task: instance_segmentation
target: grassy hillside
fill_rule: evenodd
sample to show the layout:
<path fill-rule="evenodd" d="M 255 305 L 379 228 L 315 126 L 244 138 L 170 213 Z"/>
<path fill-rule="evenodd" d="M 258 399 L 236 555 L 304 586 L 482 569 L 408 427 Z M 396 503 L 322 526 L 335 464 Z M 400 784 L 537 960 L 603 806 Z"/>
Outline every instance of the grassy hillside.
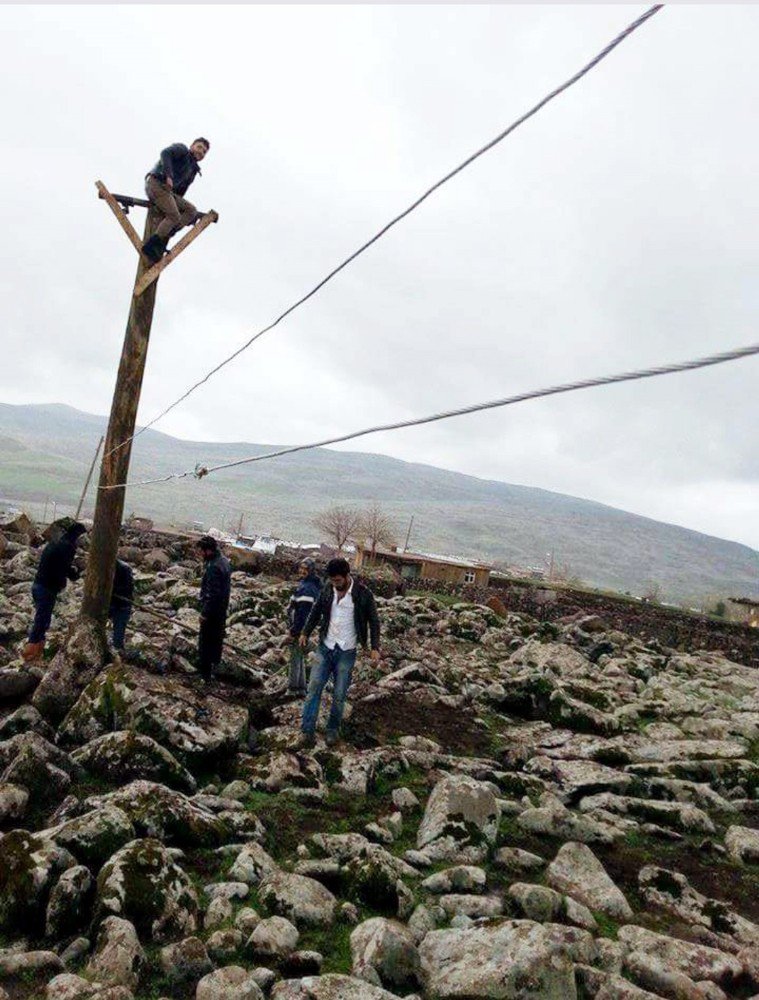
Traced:
<path fill-rule="evenodd" d="M 377 500 L 395 517 L 401 542 L 411 515 L 415 516 L 412 545 L 427 550 L 454 553 L 524 565 L 543 565 L 549 552 L 586 582 L 602 587 L 639 594 L 653 582 L 660 584 L 665 599 L 690 603 L 735 593 L 759 596 L 759 554 L 751 548 L 577 498 L 538 489 L 485 480 L 383 456 L 321 449 L 224 472 L 202 481 L 187 480 L 129 491 L 126 509 L 174 523 L 201 520 L 207 525 L 232 524 L 244 513 L 246 530 L 300 540 L 316 540 L 310 521 L 312 513 L 334 502 L 360 505 Z M 26 500 L 44 500 L 48 495 L 61 503 L 75 503 L 105 419 L 61 405 L 0 406 L 0 495 Z M 187 442 L 150 430 L 134 443 L 132 478 L 149 478 L 193 467 L 198 460 L 214 464 L 270 450 L 273 445 Z"/>

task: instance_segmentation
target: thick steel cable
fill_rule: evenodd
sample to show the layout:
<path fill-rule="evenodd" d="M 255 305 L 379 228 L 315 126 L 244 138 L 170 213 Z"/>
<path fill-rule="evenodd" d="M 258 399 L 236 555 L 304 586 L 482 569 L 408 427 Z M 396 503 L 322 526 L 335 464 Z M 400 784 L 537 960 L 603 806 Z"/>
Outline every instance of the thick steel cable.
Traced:
<path fill-rule="evenodd" d="M 427 424 L 473 413 L 507 406 L 534 399 L 617 383 L 640 380 L 713 366 L 759 354 L 759 343 L 689 361 L 658 366 L 624 373 L 581 380 L 551 387 L 529 391 L 501 399 L 471 405 L 423 417 L 379 425 L 342 435 L 307 444 L 292 446 L 267 453 L 209 467 L 197 465 L 194 470 L 171 474 L 164 477 L 150 480 L 131 482 L 100 488 L 111 489 L 151 485 L 190 477 L 201 478 L 212 473 L 299 452 L 318 448 L 359 438 L 367 435 Z"/>
<path fill-rule="evenodd" d="M 557 87 L 495 137 L 471 155 L 430 187 L 405 209 L 393 218 L 374 235 L 331 271 L 309 291 L 278 316 L 273 322 L 261 329 L 230 355 L 218 364 L 154 418 L 144 425 L 131 436 L 112 448 L 105 457 L 120 449 L 155 424 L 185 400 L 223 368 L 234 360 L 260 338 L 280 324 L 283 320 L 320 291 L 324 286 L 381 238 L 390 230 L 414 211 L 435 192 L 476 160 L 493 148 L 552 101 L 579 81 L 634 32 L 663 8 L 664 4 L 655 4 L 622 31 L 582 68 L 566 81 Z"/>

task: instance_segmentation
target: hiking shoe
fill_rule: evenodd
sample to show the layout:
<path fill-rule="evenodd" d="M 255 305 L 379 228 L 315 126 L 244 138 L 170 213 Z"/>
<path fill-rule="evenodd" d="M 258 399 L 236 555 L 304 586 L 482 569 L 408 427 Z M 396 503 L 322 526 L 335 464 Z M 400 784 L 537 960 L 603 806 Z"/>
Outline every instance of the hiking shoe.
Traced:
<path fill-rule="evenodd" d="M 45 645 L 44 640 L 37 643 L 27 642 L 21 653 L 22 659 L 26 662 L 34 662 L 43 658 L 44 648 Z"/>
<path fill-rule="evenodd" d="M 316 737 L 314 733 L 304 733 L 299 744 L 299 748 L 305 750 L 313 749 L 316 745 Z"/>
<path fill-rule="evenodd" d="M 328 747 L 335 746 L 339 741 L 340 737 L 338 732 L 334 731 L 327 731 L 325 735 L 325 742 Z"/>
<path fill-rule="evenodd" d="M 165 242 L 155 233 L 142 245 L 142 252 L 153 265 L 162 259 L 166 246 Z"/>

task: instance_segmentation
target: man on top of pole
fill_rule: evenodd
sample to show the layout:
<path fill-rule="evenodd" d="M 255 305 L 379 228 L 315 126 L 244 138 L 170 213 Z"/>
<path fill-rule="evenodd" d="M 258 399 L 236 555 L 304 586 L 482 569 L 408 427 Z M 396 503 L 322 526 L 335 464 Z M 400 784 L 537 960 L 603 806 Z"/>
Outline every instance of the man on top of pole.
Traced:
<path fill-rule="evenodd" d="M 154 264 L 161 259 L 170 236 L 180 229 L 195 222 L 199 214 L 195 206 L 185 199 L 184 195 L 200 171 L 199 163 L 206 155 L 210 147 L 209 141 L 201 136 L 188 147 L 181 143 L 175 143 L 162 150 L 158 161 L 146 176 L 145 189 L 149 200 L 164 216 L 153 235 L 142 246 L 143 254 Z"/>

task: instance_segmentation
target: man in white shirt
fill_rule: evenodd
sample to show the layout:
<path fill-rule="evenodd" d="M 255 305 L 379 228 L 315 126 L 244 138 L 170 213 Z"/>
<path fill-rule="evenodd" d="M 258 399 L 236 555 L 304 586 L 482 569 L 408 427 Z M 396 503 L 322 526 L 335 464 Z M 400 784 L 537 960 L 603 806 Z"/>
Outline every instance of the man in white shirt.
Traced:
<path fill-rule="evenodd" d="M 337 742 L 358 645 L 370 646 L 372 661 L 380 661 L 379 645 L 380 629 L 374 596 L 369 589 L 352 578 L 348 561 L 338 558 L 330 561 L 327 567 L 328 584 L 324 587 L 300 635 L 300 645 L 305 648 L 310 634 L 319 626 L 319 662 L 312 671 L 302 716 L 303 748 L 315 747 L 315 734 L 322 693 L 330 677 L 334 677 L 334 688 L 326 735 L 326 742 L 329 747 Z"/>

